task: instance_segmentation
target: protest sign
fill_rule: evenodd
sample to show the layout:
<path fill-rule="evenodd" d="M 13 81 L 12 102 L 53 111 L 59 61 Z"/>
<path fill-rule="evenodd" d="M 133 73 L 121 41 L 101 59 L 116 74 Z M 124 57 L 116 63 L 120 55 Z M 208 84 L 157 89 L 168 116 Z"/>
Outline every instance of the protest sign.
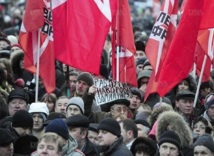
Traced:
<path fill-rule="evenodd" d="M 97 105 L 101 105 L 112 101 L 116 99 L 125 99 L 129 97 L 131 93 L 130 90 L 129 86 L 127 84 L 115 81 L 110 80 L 98 79 L 94 79 L 94 83 L 97 88 L 97 91 L 95 95 L 95 98 Z"/>

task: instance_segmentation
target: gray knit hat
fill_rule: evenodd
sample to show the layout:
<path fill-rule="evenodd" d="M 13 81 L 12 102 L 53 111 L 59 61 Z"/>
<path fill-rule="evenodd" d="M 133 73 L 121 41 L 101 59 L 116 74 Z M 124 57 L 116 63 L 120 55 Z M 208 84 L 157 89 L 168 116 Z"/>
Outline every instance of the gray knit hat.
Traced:
<path fill-rule="evenodd" d="M 83 102 L 82 98 L 78 97 L 71 97 L 73 98 L 69 99 L 68 104 L 67 102 L 66 112 L 67 110 L 70 105 L 74 105 L 80 108 L 80 109 L 83 115 L 85 110 L 84 109 L 84 100 Z"/>
<path fill-rule="evenodd" d="M 87 72 L 83 72 L 79 74 L 77 78 L 77 81 L 81 80 L 86 82 L 89 86 L 92 86 L 94 83 L 93 78 L 91 74 Z"/>
<path fill-rule="evenodd" d="M 198 138 L 195 142 L 193 146 L 194 146 L 194 148 L 199 145 L 200 146 L 204 146 L 211 150 L 213 153 L 214 151 L 214 142 L 211 136 L 212 135 L 206 134 L 204 134 Z"/>

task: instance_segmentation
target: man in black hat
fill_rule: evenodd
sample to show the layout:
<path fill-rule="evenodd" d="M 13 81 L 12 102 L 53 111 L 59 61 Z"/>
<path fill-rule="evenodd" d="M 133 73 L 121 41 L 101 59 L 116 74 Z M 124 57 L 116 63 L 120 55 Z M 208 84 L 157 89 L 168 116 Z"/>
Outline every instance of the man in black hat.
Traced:
<path fill-rule="evenodd" d="M 98 145 L 98 134 L 99 130 L 98 132 L 98 126 L 99 124 L 94 123 L 90 123 L 89 126 L 88 131 L 88 135 L 87 136 L 90 141 L 96 145 Z"/>
<path fill-rule="evenodd" d="M 123 143 L 123 138 L 121 135 L 121 131 L 119 123 L 115 120 L 110 118 L 106 118 L 108 119 L 105 119 L 100 122 L 98 127 L 99 133 L 98 137 L 99 141 L 98 145 L 101 147 L 103 147 L 101 152 L 103 156 L 132 156 L 132 154 L 129 150 Z"/>
<path fill-rule="evenodd" d="M 0 128 L 0 156 L 13 156 L 14 152 L 14 149 L 13 142 L 16 140 L 13 138 L 13 134 L 8 130 Z"/>
<path fill-rule="evenodd" d="M 159 155 L 162 156 L 181 156 L 180 149 L 181 147 L 180 146 L 181 142 L 179 136 L 173 131 L 166 131 L 163 133 L 162 134 L 158 140 L 159 150 Z"/>
<path fill-rule="evenodd" d="M 13 115 L 12 120 L 12 125 L 14 134 L 18 137 L 15 139 L 17 139 L 22 136 L 29 134 L 30 134 L 33 127 L 33 119 L 29 112 L 25 110 L 20 110 L 18 111 Z"/>
<path fill-rule="evenodd" d="M 194 119 L 193 112 L 194 111 L 193 106 L 195 95 L 194 93 L 189 91 L 190 90 L 182 90 L 178 92 L 176 96 L 175 109 L 180 114 L 184 117 L 187 122 L 191 125 L 191 123 L 192 123 Z"/>
<path fill-rule="evenodd" d="M 106 118 L 112 118 L 117 119 L 120 115 L 124 115 L 124 116 L 128 117 L 128 115 L 130 115 L 129 107 L 130 103 L 130 101 L 126 99 L 117 99 L 105 104 L 108 108 L 107 107 L 107 112 L 91 112 L 91 107 L 89 103 L 85 104 L 85 114 L 89 119 L 91 123 L 98 123 L 102 120 Z"/>
<path fill-rule="evenodd" d="M 90 156 L 94 156 L 98 155 L 98 153 L 93 144 L 87 137 L 88 132 L 89 122 L 88 118 L 83 115 L 79 114 L 71 116 L 70 117 L 66 119 L 66 123 L 68 127 L 69 131 L 69 134 L 77 141 L 78 145 L 77 149 L 81 150 L 85 155 Z"/>
<path fill-rule="evenodd" d="M 15 88 L 17 89 L 13 90 L 9 93 L 8 100 L 9 115 L 12 116 L 18 111 L 21 110 L 25 110 L 27 109 L 27 105 L 29 100 L 29 97 L 27 93 L 24 89 L 20 88 Z"/>

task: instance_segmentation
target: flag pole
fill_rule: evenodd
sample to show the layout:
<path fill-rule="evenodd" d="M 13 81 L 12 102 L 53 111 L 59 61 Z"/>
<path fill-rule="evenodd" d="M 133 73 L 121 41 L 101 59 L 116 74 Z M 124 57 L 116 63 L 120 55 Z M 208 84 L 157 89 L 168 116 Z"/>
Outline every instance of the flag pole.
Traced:
<path fill-rule="evenodd" d="M 35 84 L 36 82 L 35 95 L 35 102 L 38 102 L 38 95 L 39 81 L 39 75 L 40 61 L 40 33 L 41 29 L 38 29 L 38 42 L 37 47 L 38 45 L 37 50 L 37 58 L 36 65 L 37 63 L 36 68 L 36 79 Z"/>
<path fill-rule="evenodd" d="M 204 58 L 201 71 L 199 78 L 199 79 L 196 92 L 195 96 L 194 103 L 193 107 L 196 107 L 198 97 L 199 93 L 200 86 L 201 84 L 202 78 L 204 71 L 205 66 L 207 59 L 207 55 L 205 55 Z"/>
<path fill-rule="evenodd" d="M 120 17 L 120 0 L 118 0 L 117 12 L 116 19 L 116 81 L 119 81 L 120 79 L 119 65 L 120 61 L 119 63 L 119 57 L 121 56 L 119 56 L 121 48 L 119 45 L 120 42 L 119 41 L 120 38 L 119 33 L 120 35 L 119 31 L 119 27 L 120 21 L 119 23 Z"/>

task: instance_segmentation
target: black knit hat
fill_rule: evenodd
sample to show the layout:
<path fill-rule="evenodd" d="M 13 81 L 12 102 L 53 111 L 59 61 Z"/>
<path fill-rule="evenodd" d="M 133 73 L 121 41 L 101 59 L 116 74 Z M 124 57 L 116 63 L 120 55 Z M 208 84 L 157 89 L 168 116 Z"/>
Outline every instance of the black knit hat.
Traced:
<path fill-rule="evenodd" d="M 88 128 L 89 124 L 89 120 L 86 116 L 79 114 L 71 116 L 65 120 L 66 123 L 68 127 L 79 127 Z"/>
<path fill-rule="evenodd" d="M 99 124 L 95 123 L 90 123 L 88 129 L 97 133 L 99 132 L 98 129 Z"/>
<path fill-rule="evenodd" d="M 140 124 L 144 126 L 149 128 L 150 129 L 151 128 L 149 124 L 146 120 L 141 119 L 137 119 L 134 121 L 136 124 Z"/>
<path fill-rule="evenodd" d="M 65 119 L 66 117 L 63 113 L 53 112 L 49 114 L 46 121 L 45 120 L 44 126 L 46 126 L 52 121 L 55 119 L 62 118 L 60 119 Z"/>
<path fill-rule="evenodd" d="M 16 89 L 11 91 L 9 94 L 8 98 L 8 102 L 9 102 L 13 99 L 15 98 L 19 98 L 25 100 L 28 104 L 29 98 L 29 97 L 25 90 L 21 88 L 16 88 Z"/>
<path fill-rule="evenodd" d="M 213 153 L 214 151 L 214 142 L 210 134 L 204 134 L 198 138 L 193 145 L 194 147 L 194 148 L 199 145 L 202 146 L 204 146 L 211 150 Z"/>
<path fill-rule="evenodd" d="M 167 143 L 171 143 L 177 146 L 179 150 L 180 148 L 180 146 L 181 142 L 179 137 L 175 132 L 171 131 L 167 131 L 163 132 L 158 140 L 158 144 L 159 146 L 164 143 L 167 142 Z"/>
<path fill-rule="evenodd" d="M 14 142 L 15 141 L 15 137 L 13 137 L 13 134 L 8 130 L 1 128 L 0 129 L 0 147 L 3 146 L 7 145 Z"/>
<path fill-rule="evenodd" d="M 12 126 L 15 127 L 21 127 L 32 128 L 33 126 L 33 119 L 29 112 L 25 110 L 20 110 L 16 112 L 13 116 L 12 121 L 13 119 L 12 124 Z"/>
<path fill-rule="evenodd" d="M 68 128 L 64 121 L 61 119 L 55 119 L 46 127 L 45 132 L 45 133 L 50 132 L 55 133 L 59 135 L 65 139 L 66 140 L 68 140 L 69 136 L 69 133 Z"/>
<path fill-rule="evenodd" d="M 116 120 L 109 118 L 107 118 L 103 120 L 99 123 L 98 130 L 104 130 L 113 134 L 119 137 L 121 136 L 121 129 L 119 124 Z"/>
<path fill-rule="evenodd" d="M 35 150 L 36 152 L 38 140 L 35 136 L 31 135 L 27 134 L 29 135 L 20 136 L 16 141 L 14 144 L 14 153 L 22 155 L 31 155 L 31 152 L 32 154 Z"/>
<path fill-rule="evenodd" d="M 83 72 L 79 74 L 77 78 L 77 81 L 81 80 L 86 82 L 89 86 L 92 86 L 94 83 L 93 78 L 91 74 L 87 72 Z"/>
<path fill-rule="evenodd" d="M 134 95 L 138 96 L 141 100 L 141 94 L 139 89 L 135 87 L 133 87 L 129 90 L 131 90 L 131 94 Z"/>

